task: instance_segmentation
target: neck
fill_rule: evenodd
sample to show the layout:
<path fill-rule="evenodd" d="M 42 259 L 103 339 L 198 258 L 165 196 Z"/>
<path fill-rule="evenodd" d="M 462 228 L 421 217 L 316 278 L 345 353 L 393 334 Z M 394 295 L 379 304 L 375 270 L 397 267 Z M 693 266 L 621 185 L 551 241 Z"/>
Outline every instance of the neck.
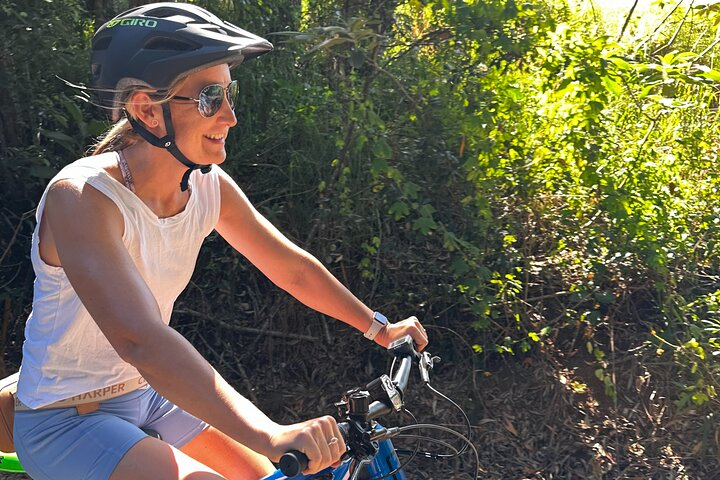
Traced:
<path fill-rule="evenodd" d="M 180 199 L 187 197 L 187 192 L 180 192 L 180 182 L 187 168 L 164 149 L 158 148 L 141 141 L 123 150 L 124 155 L 135 182 L 136 194 L 147 203 L 150 202 L 161 205 L 166 205 L 171 208 Z"/>

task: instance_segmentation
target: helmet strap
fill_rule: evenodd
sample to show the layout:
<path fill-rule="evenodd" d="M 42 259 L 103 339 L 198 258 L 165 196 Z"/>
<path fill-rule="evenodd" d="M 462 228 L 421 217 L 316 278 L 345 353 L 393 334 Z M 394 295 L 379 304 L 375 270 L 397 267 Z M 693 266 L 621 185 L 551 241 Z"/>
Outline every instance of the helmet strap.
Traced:
<path fill-rule="evenodd" d="M 166 102 L 162 104 L 163 114 L 167 134 L 161 138 L 156 136 L 145 128 L 145 126 L 132 117 L 125 109 L 124 111 L 125 115 L 133 130 L 149 143 L 156 147 L 165 149 L 179 161 L 189 169 L 183 175 L 180 185 L 181 191 L 188 191 L 189 177 L 192 172 L 197 169 L 204 174 L 208 173 L 211 169 L 211 165 L 203 165 L 197 164 L 188 159 L 178 148 L 175 141 L 175 134 L 169 106 Z"/>

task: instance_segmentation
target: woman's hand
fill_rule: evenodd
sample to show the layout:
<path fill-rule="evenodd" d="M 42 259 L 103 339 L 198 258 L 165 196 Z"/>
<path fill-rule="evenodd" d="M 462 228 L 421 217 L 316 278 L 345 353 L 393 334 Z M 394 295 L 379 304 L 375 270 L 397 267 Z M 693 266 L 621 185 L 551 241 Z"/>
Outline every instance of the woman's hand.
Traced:
<path fill-rule="evenodd" d="M 277 462 L 284 453 L 293 450 L 297 450 L 305 454 L 309 458 L 308 469 L 303 473 L 312 474 L 330 466 L 337 466 L 346 449 L 345 442 L 334 418 L 330 416 L 324 416 L 296 424 L 278 426 L 278 430 L 270 436 L 271 453 L 267 455 L 270 460 Z"/>
<path fill-rule="evenodd" d="M 388 323 L 377 335 L 374 340 L 380 345 L 386 348 L 393 341 L 406 335 L 410 335 L 417 346 L 418 351 L 422 351 L 428 344 L 428 337 L 424 327 L 414 315 L 397 323 Z"/>

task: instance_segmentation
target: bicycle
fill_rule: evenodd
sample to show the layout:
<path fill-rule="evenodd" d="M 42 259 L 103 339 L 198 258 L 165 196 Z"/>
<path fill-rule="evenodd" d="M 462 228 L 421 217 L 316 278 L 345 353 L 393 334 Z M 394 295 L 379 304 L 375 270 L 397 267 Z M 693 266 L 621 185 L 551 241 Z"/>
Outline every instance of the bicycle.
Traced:
<path fill-rule="evenodd" d="M 477 450 L 470 440 L 471 425 L 467 416 L 459 405 L 430 385 L 430 373 L 440 358 L 431 356 L 428 352 L 417 353 L 410 335 L 392 342 L 387 349 L 394 358 L 390 374 L 384 374 L 371 382 L 364 388 L 355 388 L 346 392 L 335 406 L 342 420 L 338 425 L 345 441 L 347 450 L 339 466 L 335 468 L 329 467 L 315 474 L 305 475 L 301 472 L 307 469 L 308 459 L 302 452 L 292 451 L 282 455 L 278 470 L 259 480 L 282 480 L 286 479 L 303 480 L 358 480 L 363 473 L 362 480 L 408 480 L 403 470 L 416 456 L 434 459 L 447 459 L 459 457 L 470 448 L 474 454 L 474 473 L 476 478 L 479 471 L 479 458 Z M 423 384 L 435 395 L 449 402 L 461 412 L 468 430 L 467 436 L 443 425 L 413 423 L 405 426 L 386 428 L 375 420 L 391 413 L 405 412 L 414 418 L 405 408 L 404 400 L 413 363 L 417 364 Z M 441 431 L 452 435 L 464 444 L 459 450 L 446 441 L 421 435 L 408 435 L 408 431 L 421 429 Z M 0 471 L 11 472 L 24 472 L 16 454 L 0 453 Z M 419 451 L 419 444 L 422 440 L 441 445 L 454 453 L 446 454 Z M 419 441 L 414 450 L 396 449 L 390 439 L 406 437 Z M 399 455 L 409 455 L 409 459 L 400 464 Z M 393 374 L 394 366 L 399 361 L 398 370 Z"/>

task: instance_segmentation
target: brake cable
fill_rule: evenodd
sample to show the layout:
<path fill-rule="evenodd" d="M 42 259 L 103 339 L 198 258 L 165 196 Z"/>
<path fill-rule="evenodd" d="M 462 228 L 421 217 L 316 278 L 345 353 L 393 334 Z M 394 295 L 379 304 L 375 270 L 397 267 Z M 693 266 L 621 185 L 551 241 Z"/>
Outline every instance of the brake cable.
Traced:
<path fill-rule="evenodd" d="M 455 458 L 461 455 L 467 451 L 468 444 L 472 445 L 471 441 L 472 435 L 472 427 L 469 418 L 463 409 L 452 399 L 436 389 L 429 383 L 429 376 L 426 369 L 423 365 L 423 361 L 429 362 L 429 369 L 432 369 L 432 365 L 434 361 L 439 361 L 439 357 L 423 357 L 421 353 L 421 359 L 419 365 L 424 385 L 436 396 L 448 402 L 456 408 L 461 414 L 467 428 L 467 443 L 463 442 L 460 450 L 453 448 L 455 453 L 450 455 L 444 454 L 436 454 L 429 452 L 423 452 L 427 458 L 442 459 L 440 458 L 448 459 Z M 390 369 L 390 375 L 392 378 L 396 357 L 394 357 Z M 409 450 L 398 450 L 404 454 L 408 454 Z"/>
<path fill-rule="evenodd" d="M 447 442 L 427 436 L 417 435 L 410 436 L 419 439 L 414 451 L 396 448 L 397 454 L 410 455 L 409 459 L 392 472 L 383 478 L 393 475 L 406 466 L 418 455 L 431 459 L 449 459 L 456 458 L 466 452 L 469 446 L 474 454 L 476 475 L 480 468 L 479 455 L 471 440 L 472 428 L 469 418 L 465 412 L 455 401 L 432 386 L 429 380 L 429 370 L 433 369 L 433 361 L 439 361 L 439 357 L 431 357 L 427 354 L 420 354 L 419 366 L 424 385 L 436 396 L 450 403 L 461 413 L 467 428 L 467 437 L 452 429 L 440 425 L 430 424 L 418 424 L 414 416 L 410 414 L 415 420 L 414 424 L 388 429 L 388 433 L 393 431 L 389 437 L 400 436 L 401 432 L 410 430 L 427 429 L 441 430 L 458 438 L 463 442 L 459 450 Z M 424 451 L 419 453 L 419 444 L 421 440 L 442 445 L 455 453 L 443 454 Z M 396 360 L 395 356 L 390 368 L 390 376 L 393 376 Z M 423 365 L 424 361 L 428 365 Z M 402 409 L 409 413 L 406 409 Z"/>
<path fill-rule="evenodd" d="M 389 477 L 393 476 L 404 468 L 411 463 L 414 458 L 418 454 L 420 446 L 420 441 L 419 438 L 414 451 L 412 451 L 409 457 L 405 462 L 400 464 L 396 469 L 376 480 L 382 480 Z M 410 425 L 418 425 L 416 417 L 408 410 L 403 407 L 403 412 L 411 416 L 414 422 L 414 423 Z M 404 452 L 410 452 L 408 449 Z M 396 448 L 396 453 L 399 452 Z M 424 453 L 423 451 L 419 453 Z"/>
<path fill-rule="evenodd" d="M 422 441 L 426 441 L 429 443 L 435 443 L 441 445 L 446 448 L 456 453 L 459 451 L 453 445 L 448 442 L 428 436 L 420 435 L 399 434 L 394 438 L 417 439 L 419 444 L 421 440 Z M 434 459 L 439 455 L 429 452 L 418 452 L 418 456 L 419 455 L 425 458 Z M 409 450 L 402 450 L 396 449 L 396 453 L 403 453 Z"/>
<path fill-rule="evenodd" d="M 458 432 L 450 428 L 444 426 L 432 424 L 414 424 L 405 426 L 388 429 L 390 434 L 389 439 L 406 431 L 419 429 L 438 430 L 448 433 L 462 440 L 465 446 L 469 446 L 474 454 L 475 464 L 475 473 L 479 472 L 480 466 L 479 454 L 476 448 L 469 439 Z M 440 455 L 429 452 L 424 452 L 422 453 L 437 456 L 428 458 L 441 458 Z M 429 442 L 442 442 L 430 437 L 424 439 Z M 442 455 L 442 458 L 454 458 L 458 455 Z"/>
<path fill-rule="evenodd" d="M 433 387 L 432 387 L 428 381 L 425 385 L 432 393 L 447 401 L 457 409 L 462 415 L 465 421 L 468 433 L 467 434 L 467 441 L 456 454 L 452 455 L 441 455 L 441 457 L 448 458 L 454 458 L 462 454 L 467 451 L 467 445 L 472 445 L 471 441 L 472 435 L 472 427 L 469 418 L 463 409 L 454 401 L 449 397 L 440 392 Z"/>

